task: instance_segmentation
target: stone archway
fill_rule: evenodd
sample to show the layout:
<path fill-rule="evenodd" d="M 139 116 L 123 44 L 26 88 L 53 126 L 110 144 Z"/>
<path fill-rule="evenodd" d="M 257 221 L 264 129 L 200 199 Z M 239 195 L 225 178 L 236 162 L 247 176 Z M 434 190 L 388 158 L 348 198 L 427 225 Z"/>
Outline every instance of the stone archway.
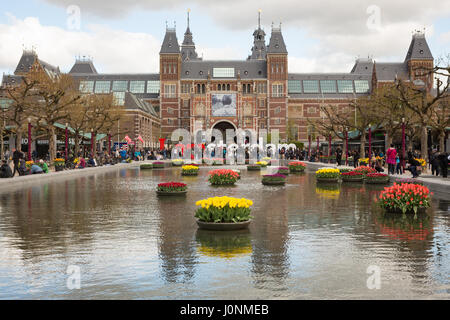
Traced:
<path fill-rule="evenodd" d="M 218 122 L 212 126 L 212 129 L 216 129 L 220 131 L 221 131 L 223 138 L 223 143 L 226 143 L 227 141 L 226 130 L 229 129 L 236 131 L 236 127 L 231 122 L 224 120 Z M 213 140 L 212 142 L 214 142 Z"/>

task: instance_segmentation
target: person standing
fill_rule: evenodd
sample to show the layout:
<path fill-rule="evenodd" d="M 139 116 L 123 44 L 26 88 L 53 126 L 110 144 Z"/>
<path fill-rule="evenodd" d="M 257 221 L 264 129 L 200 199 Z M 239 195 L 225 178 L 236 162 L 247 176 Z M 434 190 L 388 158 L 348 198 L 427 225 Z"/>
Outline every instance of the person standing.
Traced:
<path fill-rule="evenodd" d="M 447 178 L 448 174 L 448 165 L 449 157 L 448 153 L 442 152 L 441 152 L 438 157 L 440 165 L 440 167 L 442 175 L 443 178 Z"/>
<path fill-rule="evenodd" d="M 338 147 L 336 151 L 336 158 L 337 166 L 340 166 L 341 164 L 342 156 L 342 152 L 340 148 Z"/>
<path fill-rule="evenodd" d="M 20 174 L 19 167 L 19 163 L 22 158 L 23 158 L 23 154 L 19 150 L 15 149 L 13 151 L 13 161 L 14 165 L 13 178 L 15 175 L 16 171 Z"/>
<path fill-rule="evenodd" d="M 397 152 L 395 148 L 394 149 L 394 144 L 391 144 L 391 147 L 387 150 L 386 155 L 387 159 L 386 161 L 388 164 L 388 174 L 395 174 L 395 169 Z"/>
<path fill-rule="evenodd" d="M 436 172 L 436 176 L 439 176 L 440 169 L 440 165 L 439 154 L 437 151 L 438 150 L 433 150 L 433 152 L 431 154 L 429 159 L 430 159 L 432 175 L 434 175 Z"/>

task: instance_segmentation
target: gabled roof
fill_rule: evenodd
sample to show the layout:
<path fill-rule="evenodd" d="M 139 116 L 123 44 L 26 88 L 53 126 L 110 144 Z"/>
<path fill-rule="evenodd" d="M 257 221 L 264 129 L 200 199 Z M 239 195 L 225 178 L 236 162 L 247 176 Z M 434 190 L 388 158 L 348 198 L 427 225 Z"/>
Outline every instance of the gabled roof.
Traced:
<path fill-rule="evenodd" d="M 168 28 L 167 27 L 166 32 L 161 48 L 160 54 L 178 54 L 180 53 L 180 49 L 179 44 L 177 39 L 176 30 L 173 28 Z"/>
<path fill-rule="evenodd" d="M 70 71 L 69 73 L 72 74 L 98 74 L 98 73 L 94 65 L 92 60 L 88 59 L 77 59 L 74 65 Z"/>
<path fill-rule="evenodd" d="M 36 61 L 40 64 L 45 71 L 50 73 L 59 74 L 60 72 L 59 68 L 52 65 L 42 60 L 38 59 L 37 55 L 34 51 L 30 51 L 24 50 L 21 59 L 20 59 L 18 64 L 14 73 L 16 75 L 29 72 Z"/>
<path fill-rule="evenodd" d="M 182 80 L 187 79 L 207 79 L 209 74 L 212 80 L 219 79 L 213 77 L 213 68 L 234 68 L 235 76 L 233 77 L 222 79 L 236 79 L 239 73 L 241 79 L 262 79 L 267 78 L 267 64 L 265 60 L 222 60 L 218 61 L 210 60 L 200 61 L 186 61 L 182 63 L 181 78 Z"/>
<path fill-rule="evenodd" d="M 125 108 L 128 109 L 137 109 L 147 113 L 155 117 L 159 117 L 159 115 L 151 104 L 141 99 L 140 99 L 135 95 L 131 93 L 127 92 L 125 95 Z"/>
<path fill-rule="evenodd" d="M 270 41 L 268 46 L 267 53 L 276 54 L 288 54 L 287 50 L 281 30 L 281 28 L 272 28 L 272 32 Z"/>
<path fill-rule="evenodd" d="M 414 34 L 413 34 L 411 43 L 406 56 L 405 61 L 405 62 L 411 60 L 433 60 L 433 57 L 431 52 L 428 46 L 427 42 L 423 33 L 418 32 Z"/>
<path fill-rule="evenodd" d="M 375 70 L 377 81 L 393 81 L 398 78 L 405 80 L 409 80 L 409 72 L 406 63 L 393 63 L 375 62 Z"/>
<path fill-rule="evenodd" d="M 365 59 L 364 58 L 361 58 L 357 59 L 354 66 L 351 71 L 351 73 L 362 74 L 372 74 L 373 70 L 373 66 L 374 64 L 373 60 L 369 58 Z"/>

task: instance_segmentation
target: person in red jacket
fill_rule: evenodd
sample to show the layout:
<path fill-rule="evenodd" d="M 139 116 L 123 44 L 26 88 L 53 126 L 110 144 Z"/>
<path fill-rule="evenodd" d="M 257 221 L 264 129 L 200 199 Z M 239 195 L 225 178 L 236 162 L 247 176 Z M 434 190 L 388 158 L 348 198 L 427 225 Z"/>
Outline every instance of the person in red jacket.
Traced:
<path fill-rule="evenodd" d="M 387 150 L 386 155 L 386 161 L 388 165 L 388 174 L 395 174 L 396 159 L 397 153 L 396 149 L 395 149 L 393 144 L 391 144 L 391 147 Z"/>

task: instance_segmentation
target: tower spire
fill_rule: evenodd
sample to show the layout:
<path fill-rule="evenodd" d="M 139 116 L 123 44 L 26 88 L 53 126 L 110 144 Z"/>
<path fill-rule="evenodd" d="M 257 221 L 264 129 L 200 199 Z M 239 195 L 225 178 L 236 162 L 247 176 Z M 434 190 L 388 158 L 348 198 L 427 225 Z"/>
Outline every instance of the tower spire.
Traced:
<path fill-rule="evenodd" d="M 262 10 L 260 8 L 258 11 L 258 29 L 261 29 L 261 14 Z"/>
<path fill-rule="evenodd" d="M 189 8 L 188 7 L 187 14 L 187 28 L 191 27 L 190 26 L 190 13 L 191 9 Z"/>

